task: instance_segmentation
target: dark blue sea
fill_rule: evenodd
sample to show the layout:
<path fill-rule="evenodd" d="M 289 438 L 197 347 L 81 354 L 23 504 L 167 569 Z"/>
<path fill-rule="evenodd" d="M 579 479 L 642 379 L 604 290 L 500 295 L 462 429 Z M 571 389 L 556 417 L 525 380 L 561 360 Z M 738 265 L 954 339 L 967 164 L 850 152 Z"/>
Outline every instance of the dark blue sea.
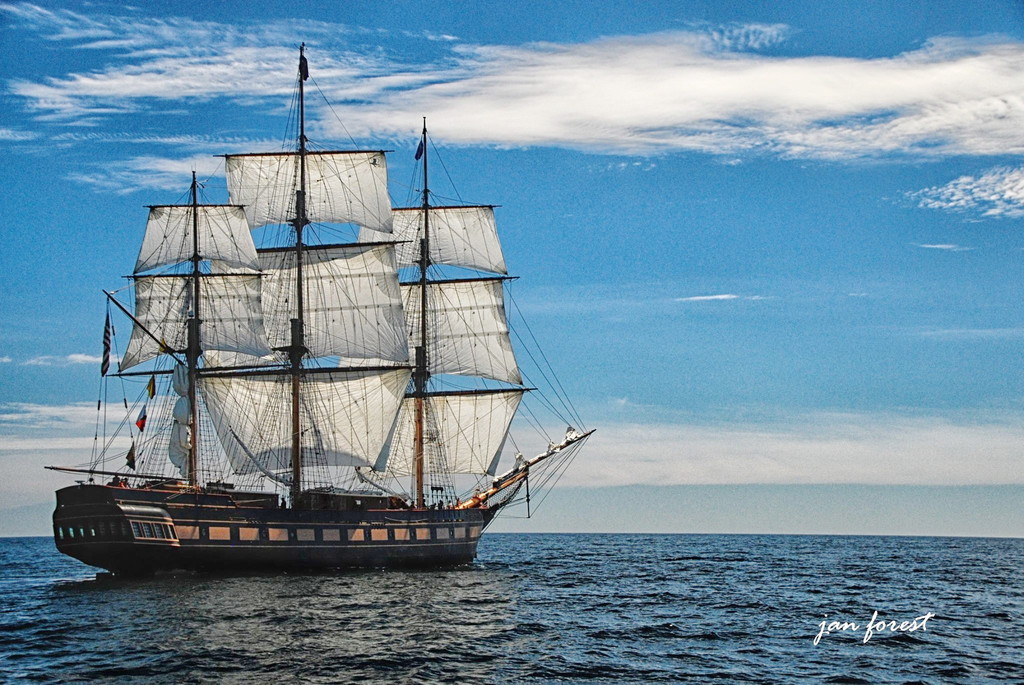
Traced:
<path fill-rule="evenodd" d="M 632 682 L 678 681 L 871 683 L 1024 681 L 1024 539 L 1003 539 L 725 535 L 490 535 L 482 539 L 477 564 L 445 571 L 377 571 L 282 575 L 177 575 L 138 580 L 112 580 L 58 553 L 47 538 L 0 539 L 0 675 L 6 681 L 81 682 L 360 682 L 379 683 Z M 865 627 L 877 610 L 876 621 L 902 621 L 904 630 L 876 632 L 865 642 Z M 824 619 L 857 624 L 823 636 L 814 644 Z M 911 632 L 914 618 L 932 616 Z"/>

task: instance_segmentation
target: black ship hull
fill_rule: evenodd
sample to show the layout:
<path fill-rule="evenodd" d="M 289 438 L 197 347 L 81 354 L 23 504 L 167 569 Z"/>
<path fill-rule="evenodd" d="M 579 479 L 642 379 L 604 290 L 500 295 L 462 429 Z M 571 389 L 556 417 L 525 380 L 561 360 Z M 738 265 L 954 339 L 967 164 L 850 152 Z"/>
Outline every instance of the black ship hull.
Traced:
<path fill-rule="evenodd" d="M 496 512 L 489 509 L 442 509 L 360 508 L 364 503 L 356 498 L 349 510 L 279 508 L 276 495 L 261 493 L 209 493 L 83 484 L 57 490 L 57 506 L 53 515 L 54 535 L 58 550 L 85 563 L 121 575 L 137 575 L 176 570 L 216 571 L 300 570 L 387 567 L 442 567 L 469 563 L 475 558 L 478 540 Z"/>

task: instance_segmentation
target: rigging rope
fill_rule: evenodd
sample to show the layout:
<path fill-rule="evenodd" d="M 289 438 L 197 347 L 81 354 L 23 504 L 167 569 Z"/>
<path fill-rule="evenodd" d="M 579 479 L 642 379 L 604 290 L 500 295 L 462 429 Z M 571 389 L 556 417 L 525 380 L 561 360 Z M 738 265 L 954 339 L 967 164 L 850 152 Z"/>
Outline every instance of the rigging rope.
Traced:
<path fill-rule="evenodd" d="M 348 130 L 341 118 L 337 113 L 331 103 L 323 92 L 316 80 L 310 75 L 309 80 L 311 81 L 337 121 L 342 128 L 355 148 L 359 146 Z"/>
<path fill-rule="evenodd" d="M 531 358 L 537 366 L 545 380 L 550 384 L 566 410 L 582 429 L 585 429 L 582 419 L 576 411 L 564 390 L 543 350 L 532 331 L 517 302 L 508 288 L 509 299 L 512 303 L 538 351 L 551 373 L 553 380 L 549 380 L 543 369 L 530 354 Z"/>
<path fill-rule="evenodd" d="M 430 147 L 434 150 L 434 155 L 440 163 L 443 170 L 453 190 L 456 194 L 457 198 L 460 203 L 464 203 L 464 202 L 451 176 L 448 171 L 447 166 L 445 165 L 443 157 L 434 143 L 433 138 L 429 138 Z"/>

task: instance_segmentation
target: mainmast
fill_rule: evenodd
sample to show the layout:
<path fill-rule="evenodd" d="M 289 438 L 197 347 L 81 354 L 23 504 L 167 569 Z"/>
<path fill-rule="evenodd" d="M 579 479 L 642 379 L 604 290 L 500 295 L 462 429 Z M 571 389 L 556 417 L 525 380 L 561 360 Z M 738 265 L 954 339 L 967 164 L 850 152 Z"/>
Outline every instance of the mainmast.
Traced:
<path fill-rule="evenodd" d="M 292 506 L 295 506 L 300 493 L 302 472 L 301 451 L 300 395 L 302 371 L 302 359 L 305 353 L 303 316 L 304 304 L 302 261 L 303 263 L 303 228 L 309 223 L 306 208 L 306 143 L 304 113 L 304 82 L 308 77 L 308 63 L 304 55 L 304 42 L 300 47 L 299 74 L 299 132 L 298 141 L 299 163 L 299 187 L 296 191 L 295 204 L 296 214 L 292 224 L 295 230 L 296 290 L 296 316 L 291 321 L 291 343 L 288 349 L 291 373 L 291 412 L 292 446 L 291 456 L 292 474 L 291 492 Z"/>
<path fill-rule="evenodd" d="M 420 508 L 424 507 L 424 445 L 425 401 L 429 376 L 427 340 L 427 323 L 428 311 L 427 288 L 428 284 L 427 275 L 429 264 L 429 197 L 427 139 L 427 130 L 424 116 L 420 148 L 422 152 L 423 176 L 422 207 L 423 231 L 420 243 L 419 276 L 420 298 L 420 343 L 415 352 L 415 365 L 413 374 L 415 402 L 414 459 L 416 506 Z"/>
<path fill-rule="evenodd" d="M 256 270 L 263 272 L 257 311 L 265 315 L 266 340 L 284 364 L 252 359 L 261 370 L 218 369 L 216 379 L 211 374 L 206 405 L 211 405 L 217 431 L 237 469 L 252 471 L 255 460 L 270 471 L 286 470 L 278 477 L 285 482 L 293 505 L 300 506 L 311 477 L 309 458 L 316 456 L 316 469 L 373 464 L 379 456 L 403 399 L 410 390 L 409 347 L 393 243 L 327 244 L 305 236 L 315 223 L 349 223 L 390 235 L 393 222 L 383 150 L 312 150 L 305 128 L 305 84 L 310 74 L 304 44 L 300 49 L 297 77 L 297 134 L 291 151 L 226 155 L 225 167 L 230 200 L 241 209 L 250 232 L 263 226 L 284 225 L 289 236 L 281 246 L 258 249 Z M 340 367 L 350 359 L 377 359 L 384 364 L 378 367 L 357 363 Z M 245 397 L 256 397 L 257 407 L 244 405 Z M 366 413 L 371 401 L 381 409 Z M 211 403 L 208 396 L 219 393 Z"/>
<path fill-rule="evenodd" d="M 191 202 L 193 250 L 191 258 L 192 266 L 192 315 L 188 323 L 188 334 L 186 354 L 186 360 L 188 371 L 188 398 L 190 411 L 189 424 L 191 438 L 187 462 L 187 476 L 189 485 L 198 486 L 197 474 L 199 441 L 199 426 L 197 406 L 198 362 L 201 353 L 200 334 L 200 282 L 201 278 L 200 263 L 198 215 L 199 211 L 196 172 L 192 171 Z"/>

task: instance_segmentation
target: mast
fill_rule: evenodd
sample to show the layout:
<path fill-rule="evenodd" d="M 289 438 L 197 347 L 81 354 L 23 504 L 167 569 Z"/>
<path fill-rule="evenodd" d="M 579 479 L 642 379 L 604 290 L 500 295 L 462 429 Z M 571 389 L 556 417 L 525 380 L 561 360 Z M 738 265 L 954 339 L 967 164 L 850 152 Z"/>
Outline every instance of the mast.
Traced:
<path fill-rule="evenodd" d="M 416 507 L 424 508 L 424 422 L 425 402 L 429 372 L 427 353 L 427 303 L 427 273 L 429 265 L 429 199 L 427 133 L 426 123 L 424 116 L 421 143 L 423 166 L 423 186 L 422 199 L 423 233 L 420 244 L 419 275 L 420 299 L 420 344 L 416 350 L 415 367 L 413 372 L 415 401 L 414 459 Z"/>
<path fill-rule="evenodd" d="M 187 478 L 190 486 L 198 486 L 197 468 L 198 464 L 199 426 L 197 407 L 198 360 L 201 353 L 200 338 L 200 259 L 198 229 L 198 215 L 199 211 L 196 172 L 193 170 L 191 188 L 193 253 L 191 257 L 192 267 L 192 316 L 189 320 L 186 359 L 188 371 L 188 398 L 190 410 L 189 426 L 191 438 L 187 463 Z"/>
<path fill-rule="evenodd" d="M 299 187 L 296 191 L 295 205 L 296 215 L 292 223 L 295 230 L 296 286 L 296 316 L 291 321 L 291 342 L 289 349 L 291 376 L 291 412 L 292 446 L 291 456 L 292 474 L 291 493 L 292 507 L 296 506 L 297 499 L 301 491 L 301 480 L 302 474 L 301 451 L 300 396 L 302 370 L 302 358 L 305 352 L 303 316 L 304 304 L 302 263 L 303 257 L 303 229 L 309 222 L 307 216 L 305 199 L 306 191 L 306 143 L 304 113 L 304 82 L 308 77 L 308 63 L 304 54 L 304 42 L 300 46 L 299 73 L 299 134 L 298 141 L 299 163 Z"/>

